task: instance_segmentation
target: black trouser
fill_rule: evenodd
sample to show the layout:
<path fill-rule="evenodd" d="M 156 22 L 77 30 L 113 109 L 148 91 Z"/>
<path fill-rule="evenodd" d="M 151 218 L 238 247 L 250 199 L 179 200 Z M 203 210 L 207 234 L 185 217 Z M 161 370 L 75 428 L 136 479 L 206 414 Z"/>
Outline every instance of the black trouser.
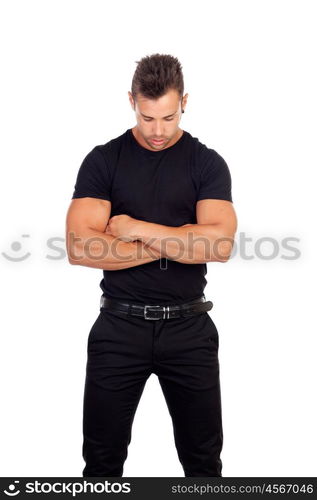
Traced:
<path fill-rule="evenodd" d="M 157 375 L 172 419 L 176 450 L 186 476 L 221 476 L 222 464 L 220 457 L 223 442 L 218 353 L 218 331 L 213 321 L 207 312 L 200 313 L 192 317 L 154 320 L 147 320 L 140 317 L 128 316 L 120 312 L 102 308 L 98 317 L 90 330 L 87 346 L 87 362 L 84 398 L 83 427 L 83 455 L 86 465 L 83 471 L 83 477 L 103 476 L 108 477 L 119 477 L 123 475 L 123 468 L 131 438 L 131 429 L 135 413 L 147 379 L 153 372 Z"/>

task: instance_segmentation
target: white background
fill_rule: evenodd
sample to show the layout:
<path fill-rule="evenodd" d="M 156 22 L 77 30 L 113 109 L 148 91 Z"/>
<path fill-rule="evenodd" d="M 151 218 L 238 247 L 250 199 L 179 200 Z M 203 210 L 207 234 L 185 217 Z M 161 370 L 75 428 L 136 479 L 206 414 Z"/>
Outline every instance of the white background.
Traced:
<path fill-rule="evenodd" d="M 232 175 L 233 199 L 239 222 L 236 238 L 236 253 L 228 263 L 208 263 L 206 296 L 215 303 L 211 315 L 219 331 L 219 351 L 224 433 L 223 476 L 317 476 L 316 349 L 316 225 L 315 221 L 316 165 L 316 19 L 313 1 L 164 1 L 153 3 L 142 1 L 31 1 L 1 2 L 1 253 L 1 371 L 0 476 L 81 476 L 84 463 L 81 455 L 82 439 L 82 403 L 88 333 L 99 312 L 101 270 L 69 265 L 65 252 L 65 219 L 80 162 L 95 145 L 103 144 L 136 124 L 127 95 L 138 59 L 155 52 L 173 54 L 182 62 L 188 103 L 180 126 L 222 155 L 227 162 Z M 136 413 L 124 476 L 184 476 L 173 442 L 172 424 L 156 376 L 150 376 Z M 298 238 L 291 245 L 299 250 L 299 258 L 292 261 L 282 257 L 295 255 L 283 247 L 283 238 Z M 247 250 L 250 260 L 240 254 L 240 237 L 248 237 Z M 274 238 L 278 256 L 271 258 L 272 243 L 262 244 L 259 238 Z M 49 249 L 47 240 L 54 237 L 57 250 Z M 25 260 L 13 262 L 30 252 Z"/>

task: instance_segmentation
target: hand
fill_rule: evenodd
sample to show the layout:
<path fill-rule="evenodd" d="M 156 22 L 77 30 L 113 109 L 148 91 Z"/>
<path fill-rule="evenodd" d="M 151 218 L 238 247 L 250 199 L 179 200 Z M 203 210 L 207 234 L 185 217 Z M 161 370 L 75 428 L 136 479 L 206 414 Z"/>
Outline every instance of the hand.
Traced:
<path fill-rule="evenodd" d="M 136 240 L 137 238 L 133 235 L 133 231 L 135 224 L 139 221 L 125 214 L 121 214 L 112 217 L 109 219 L 107 227 L 105 232 L 119 239 L 127 242 Z"/>

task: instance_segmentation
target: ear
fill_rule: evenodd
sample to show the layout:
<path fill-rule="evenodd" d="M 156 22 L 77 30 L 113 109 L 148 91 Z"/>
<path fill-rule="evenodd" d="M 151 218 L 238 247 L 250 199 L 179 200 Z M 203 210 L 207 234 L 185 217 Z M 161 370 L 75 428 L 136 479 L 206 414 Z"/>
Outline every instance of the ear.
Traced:
<path fill-rule="evenodd" d="M 181 112 L 184 112 L 187 102 L 188 97 L 188 93 L 187 93 L 183 96 L 182 100 L 181 105 L 183 111 Z"/>
<path fill-rule="evenodd" d="M 129 100 L 131 105 L 132 109 L 135 110 L 135 105 L 133 97 L 130 91 L 128 91 Z"/>

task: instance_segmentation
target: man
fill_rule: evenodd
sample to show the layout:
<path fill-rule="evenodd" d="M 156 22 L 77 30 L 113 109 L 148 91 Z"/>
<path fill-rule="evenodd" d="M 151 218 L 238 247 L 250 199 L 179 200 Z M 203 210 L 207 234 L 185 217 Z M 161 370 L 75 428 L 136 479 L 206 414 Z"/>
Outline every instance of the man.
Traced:
<path fill-rule="evenodd" d="M 204 295 L 206 262 L 225 262 L 229 259 L 237 226 L 237 221 L 231 198 L 231 176 L 226 162 L 215 150 L 210 149 L 179 127 L 181 116 L 186 107 L 188 94 L 183 95 L 184 85 L 181 65 L 174 56 L 154 54 L 138 61 L 129 98 L 137 123 L 133 128 L 105 144 L 96 146 L 87 154 L 79 170 L 72 201 L 67 214 L 67 250 L 70 263 L 102 269 L 100 313 L 89 333 L 87 347 L 87 361 L 83 416 L 83 456 L 86 464 L 82 476 L 122 476 L 131 436 L 134 415 L 147 379 L 153 373 L 157 375 L 172 419 L 176 450 L 186 476 L 222 476 L 222 463 L 220 456 L 223 441 L 218 354 L 219 341 L 217 328 L 208 313 L 213 304 Z"/>

